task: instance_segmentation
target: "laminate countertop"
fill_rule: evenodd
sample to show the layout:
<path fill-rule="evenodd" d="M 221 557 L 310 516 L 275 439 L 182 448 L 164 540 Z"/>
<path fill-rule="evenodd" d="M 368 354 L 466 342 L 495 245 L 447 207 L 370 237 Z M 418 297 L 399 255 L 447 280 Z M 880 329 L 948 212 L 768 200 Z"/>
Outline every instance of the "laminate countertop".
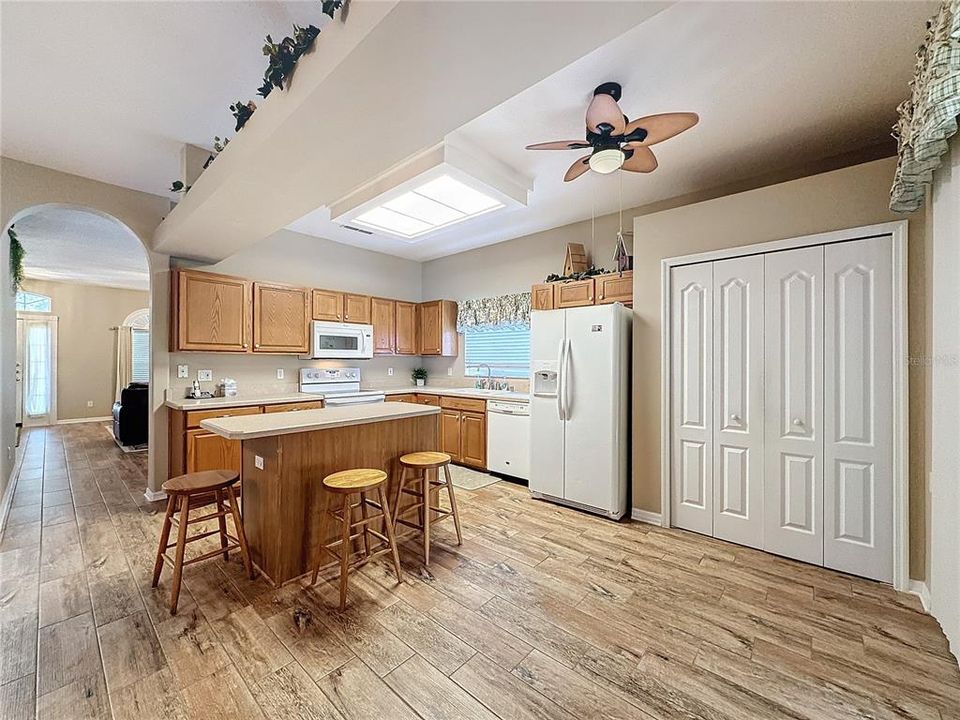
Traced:
<path fill-rule="evenodd" d="M 258 395 L 254 394 L 196 399 L 186 398 L 169 398 L 164 402 L 167 407 L 178 410 L 201 410 L 234 407 L 246 407 L 260 405 L 270 405 L 323 400 L 323 395 L 304 393 L 293 391 Z"/>
<path fill-rule="evenodd" d="M 268 413 L 202 420 L 201 427 L 231 440 L 245 440 L 279 435 L 299 433 L 435 414 L 440 412 L 439 407 L 402 402 L 393 402 L 346 406 L 341 406 L 294 412 Z"/>
<path fill-rule="evenodd" d="M 393 388 L 382 391 L 388 396 L 402 394 L 427 394 L 435 396 L 474 398 L 488 400 L 507 400 L 517 402 L 529 402 L 530 394 L 504 390 L 490 390 L 470 388 L 451 388 L 435 386 L 413 386 L 404 388 Z"/>

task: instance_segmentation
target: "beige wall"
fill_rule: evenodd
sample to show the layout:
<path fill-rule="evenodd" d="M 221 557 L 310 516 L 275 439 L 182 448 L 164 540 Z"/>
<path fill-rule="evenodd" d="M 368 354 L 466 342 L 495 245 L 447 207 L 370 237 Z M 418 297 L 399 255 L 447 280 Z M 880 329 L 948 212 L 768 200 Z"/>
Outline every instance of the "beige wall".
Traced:
<path fill-rule="evenodd" d="M 886 207 L 896 161 L 891 158 L 635 218 L 634 236 L 643 240 L 636 245 L 634 283 L 634 336 L 633 491 L 634 507 L 660 513 L 660 350 L 661 336 L 660 259 L 902 219 Z M 925 569 L 925 515 L 928 387 L 925 368 L 910 365 L 910 457 L 911 577 L 923 578 Z M 929 295 L 925 226 L 922 214 L 910 215 L 908 247 L 909 352 L 911 356 L 929 355 L 929 334 L 926 318 L 926 306 Z"/>
<path fill-rule="evenodd" d="M 75 283 L 45 281 L 28 279 L 24 284 L 24 289 L 52 297 L 52 314 L 58 316 L 57 393 L 58 420 L 66 420 L 109 416 L 115 399 L 116 353 L 117 333 L 109 328 L 120 325 L 129 314 L 149 306 L 149 292 L 129 290 Z M 87 401 L 93 401 L 93 407 L 87 407 Z"/>
<path fill-rule="evenodd" d="M 169 266 L 167 256 L 150 251 L 155 229 L 170 209 L 170 201 L 165 198 L 2 157 L 0 161 L 0 226 L 4 231 L 0 240 L 0 252 L 3 274 L 1 282 L 8 291 L 0 291 L 0 451 L 0 490 L 5 489 L 12 466 L 12 447 L 15 435 L 14 421 L 15 405 L 15 311 L 12 294 L 9 290 L 8 239 L 5 231 L 9 224 L 37 206 L 49 203 L 83 207 L 109 215 L 128 227 L 145 244 L 151 275 L 151 327 L 155 337 L 166 337 L 168 322 L 168 300 Z M 166 476 L 167 456 L 166 410 L 163 403 L 168 372 L 166 343 L 153 343 L 152 366 L 149 483 L 155 489 Z"/>

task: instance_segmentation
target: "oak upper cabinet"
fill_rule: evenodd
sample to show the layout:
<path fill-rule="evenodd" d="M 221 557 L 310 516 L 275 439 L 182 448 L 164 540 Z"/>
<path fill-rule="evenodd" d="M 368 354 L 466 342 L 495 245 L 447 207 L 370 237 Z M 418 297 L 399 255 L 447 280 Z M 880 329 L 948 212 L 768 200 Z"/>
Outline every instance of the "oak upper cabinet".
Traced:
<path fill-rule="evenodd" d="M 344 294 L 339 292 L 334 291 L 314 289 L 312 292 L 312 318 L 315 320 L 337 322 L 343 320 L 345 298 Z"/>
<path fill-rule="evenodd" d="M 417 305 L 409 302 L 395 301 L 395 343 L 394 347 L 396 354 L 412 355 L 417 354 Z"/>
<path fill-rule="evenodd" d="M 311 316 L 311 291 L 303 288 L 254 282 L 254 306 L 253 321 L 254 351 L 268 353 L 306 353 L 309 348 L 309 324 Z"/>
<path fill-rule="evenodd" d="M 461 412 L 460 442 L 460 463 L 480 468 L 486 468 L 486 417 L 485 413 Z"/>
<path fill-rule="evenodd" d="M 531 308 L 534 310 L 549 310 L 554 309 L 554 283 L 533 284 L 531 291 Z"/>
<path fill-rule="evenodd" d="M 632 305 L 633 297 L 633 282 L 632 271 L 627 271 L 620 273 L 613 273 L 596 276 L 594 280 L 595 286 L 595 304 L 607 304 L 618 302 L 628 305 Z"/>
<path fill-rule="evenodd" d="M 461 411 L 442 409 L 440 416 L 440 435 L 441 451 L 449 455 L 454 462 L 460 462 L 461 413 Z"/>
<path fill-rule="evenodd" d="M 419 354 L 449 357 L 456 357 L 458 353 L 458 338 L 456 326 L 457 318 L 457 303 L 449 300 L 436 300 L 422 303 L 419 307 Z"/>
<path fill-rule="evenodd" d="M 371 320 L 373 327 L 373 350 L 376 355 L 394 354 L 395 350 L 396 305 L 395 301 L 382 298 L 371 298 Z"/>
<path fill-rule="evenodd" d="M 171 323 L 170 351 L 195 351 L 250 352 L 251 282 L 239 278 L 191 270 L 177 270 L 172 274 Z"/>
<path fill-rule="evenodd" d="M 560 308 L 576 307 L 594 304 L 595 287 L 593 278 L 579 281 L 553 283 L 554 287 L 554 308 Z"/>
<path fill-rule="evenodd" d="M 343 318 L 344 322 L 354 323 L 371 324 L 371 296 L 352 294 L 347 293 L 343 295 Z"/>

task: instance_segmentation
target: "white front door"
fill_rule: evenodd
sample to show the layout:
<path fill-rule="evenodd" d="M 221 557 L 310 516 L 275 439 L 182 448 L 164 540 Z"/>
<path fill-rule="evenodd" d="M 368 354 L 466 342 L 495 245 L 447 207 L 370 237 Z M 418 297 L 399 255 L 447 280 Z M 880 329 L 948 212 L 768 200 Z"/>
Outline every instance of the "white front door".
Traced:
<path fill-rule="evenodd" d="M 712 451 L 713 479 L 714 537 L 757 548 L 763 548 L 763 400 L 764 396 L 763 327 L 764 258 L 762 254 L 719 261 L 713 264 L 714 339 L 712 372 L 715 401 L 713 411 L 714 438 Z"/>
<path fill-rule="evenodd" d="M 24 360 L 23 349 L 23 318 L 17 318 L 16 323 L 16 363 L 15 378 L 16 388 L 15 392 L 16 414 L 16 424 L 21 427 L 23 423 L 23 364 Z"/>
<path fill-rule="evenodd" d="M 58 317 L 45 314 L 22 313 L 22 354 L 23 422 L 24 426 L 38 426 L 55 424 L 57 420 L 57 351 Z"/>
<path fill-rule="evenodd" d="M 824 564 L 831 568 L 887 582 L 893 579 L 891 516 L 893 504 L 893 360 L 889 349 L 893 346 L 892 238 L 888 236 L 830 245 L 824 249 L 825 300 L 824 305 L 824 395 L 827 405 L 824 415 Z"/>
<path fill-rule="evenodd" d="M 713 271 L 711 262 L 675 268 L 671 274 L 671 385 L 672 429 L 671 448 L 672 488 L 671 509 L 672 525 L 708 535 L 713 533 L 713 460 L 710 450 L 712 442 L 713 382 Z"/>
<path fill-rule="evenodd" d="M 765 397 L 764 418 L 764 550 L 816 564 L 823 563 L 823 346 L 823 246 L 769 253 L 765 257 L 764 334 Z"/>

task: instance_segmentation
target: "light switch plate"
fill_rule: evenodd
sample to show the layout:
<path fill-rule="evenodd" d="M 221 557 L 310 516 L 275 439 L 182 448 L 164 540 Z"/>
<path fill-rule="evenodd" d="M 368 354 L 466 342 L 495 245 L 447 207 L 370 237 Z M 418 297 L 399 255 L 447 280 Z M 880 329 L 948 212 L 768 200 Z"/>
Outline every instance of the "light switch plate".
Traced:
<path fill-rule="evenodd" d="M 189 377 L 188 365 L 182 364 L 177 366 L 177 377 L 180 379 L 185 379 Z"/>
<path fill-rule="evenodd" d="M 388 376 L 393 376 L 394 372 L 394 370 L 391 366 L 391 368 L 388 368 L 388 373 L 387 371 Z"/>
<path fill-rule="evenodd" d="M 264 470 L 264 461 L 263 456 L 255 455 L 255 468 L 260 470 Z"/>
<path fill-rule="evenodd" d="M 448 367 L 447 371 L 447 375 L 450 376 L 454 375 L 453 374 L 453 369 L 452 367 Z"/>
<path fill-rule="evenodd" d="M 86 403 L 86 405 L 89 409 L 90 408 L 94 407 L 94 403 L 92 400 L 88 400 Z"/>
<path fill-rule="evenodd" d="M 284 379 L 284 369 L 280 368 L 278 368 L 276 372 L 276 377 L 279 381 L 280 380 Z"/>
<path fill-rule="evenodd" d="M 205 370 L 198 370 L 197 377 L 198 381 L 212 381 L 212 370 L 207 369 Z"/>

